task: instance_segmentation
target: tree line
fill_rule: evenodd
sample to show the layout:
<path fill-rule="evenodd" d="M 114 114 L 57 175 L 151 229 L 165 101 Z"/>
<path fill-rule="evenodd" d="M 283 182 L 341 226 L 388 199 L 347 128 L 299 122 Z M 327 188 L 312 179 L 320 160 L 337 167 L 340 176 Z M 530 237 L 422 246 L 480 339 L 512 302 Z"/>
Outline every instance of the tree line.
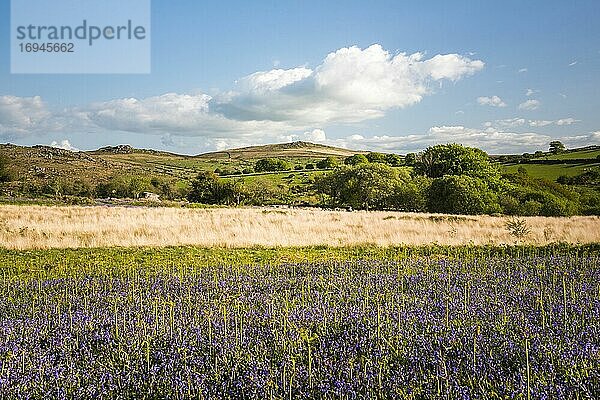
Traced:
<path fill-rule="evenodd" d="M 79 179 L 71 180 L 55 178 L 40 182 L 21 181 L 19 192 L 34 196 L 43 195 L 100 198 L 139 198 L 144 191 L 160 194 L 162 199 L 186 199 L 191 202 L 226 205 L 251 205 L 284 204 L 344 208 L 360 210 L 391 210 L 461 214 L 486 214 L 558 216 L 577 215 L 600 215 L 599 172 L 589 171 L 574 177 L 560 177 L 557 182 L 529 176 L 524 168 L 519 168 L 517 173 L 503 173 L 500 165 L 494 161 L 482 150 L 456 144 L 434 145 L 419 153 L 410 153 L 403 157 L 393 154 L 374 153 L 356 154 L 345 158 L 327 157 L 299 170 L 289 161 L 269 157 L 255 162 L 253 172 L 291 172 L 277 181 L 267 176 L 221 178 L 214 172 L 204 171 L 188 182 L 165 177 L 115 176 L 95 184 Z M 0 157 L 0 183 L 16 180 L 7 159 Z M 564 150 L 555 142 L 551 150 L 558 153 Z M 322 171 L 306 172 L 315 166 Z"/>
<path fill-rule="evenodd" d="M 571 187 L 547 180 L 529 176 L 523 168 L 514 174 L 502 173 L 499 165 L 491 161 L 489 156 L 482 150 L 456 144 L 434 145 L 419 154 L 409 155 L 404 159 L 378 153 L 358 154 L 346 158 L 343 163 L 331 165 L 332 170 L 317 175 L 310 186 L 317 197 L 317 205 L 329 207 L 342 207 L 360 210 L 392 210 L 462 214 L 488 214 L 562 216 L 581 214 L 600 214 L 600 192 L 584 187 Z M 242 181 L 223 180 L 210 173 L 202 173 L 192 183 L 192 189 L 188 197 L 190 201 L 214 204 L 261 204 Z"/>

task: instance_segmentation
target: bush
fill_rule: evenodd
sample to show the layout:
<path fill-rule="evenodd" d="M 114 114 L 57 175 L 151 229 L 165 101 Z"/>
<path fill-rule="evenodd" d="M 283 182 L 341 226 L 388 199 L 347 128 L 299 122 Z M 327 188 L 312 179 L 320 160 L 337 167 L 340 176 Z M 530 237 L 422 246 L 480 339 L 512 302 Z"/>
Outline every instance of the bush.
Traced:
<path fill-rule="evenodd" d="M 415 172 L 433 178 L 440 178 L 446 175 L 464 175 L 484 179 L 490 182 L 494 182 L 499 179 L 499 172 L 496 166 L 491 163 L 487 154 L 480 149 L 468 147 L 456 144 L 449 144 L 445 145 L 437 145 L 428 148 L 419 155 L 419 159 L 415 164 Z"/>
<path fill-rule="evenodd" d="M 318 193 L 328 196 L 333 206 L 351 207 L 357 209 L 386 209 L 419 210 L 423 208 L 424 200 L 421 189 L 406 170 L 398 170 L 384 164 L 376 163 L 342 167 L 328 174 L 319 177 L 315 183 L 315 187 Z"/>
<path fill-rule="evenodd" d="M 316 163 L 317 168 L 322 169 L 330 169 L 336 167 L 338 164 L 338 160 L 334 157 L 328 157 Z"/>
<path fill-rule="evenodd" d="M 285 171 L 293 169 L 293 165 L 290 163 L 284 160 L 276 158 L 269 158 L 265 159 L 261 159 L 256 162 L 254 170 L 257 172 L 266 172 Z"/>
<path fill-rule="evenodd" d="M 456 214 L 475 214 L 496 213 L 502 211 L 497 202 L 496 195 L 491 191 L 483 180 L 465 175 L 458 176 L 454 175 L 449 175 L 441 178 L 434 179 L 428 191 L 428 210 L 434 212 Z"/>
<path fill-rule="evenodd" d="M 375 152 L 371 152 L 366 155 L 367 160 L 372 163 L 386 163 L 386 155 L 382 153 Z"/>
<path fill-rule="evenodd" d="M 517 215 L 521 214 L 521 205 L 518 199 L 513 196 L 509 194 L 502 194 L 498 196 L 498 202 L 503 213 L 507 215 Z"/>
<path fill-rule="evenodd" d="M 361 154 L 355 154 L 355 155 L 348 157 L 344 160 L 344 164 L 347 165 L 354 165 L 365 164 L 370 163 L 368 159 L 365 155 Z"/>
<path fill-rule="evenodd" d="M 0 183 L 6 182 L 10 182 L 16 180 L 16 175 L 12 169 L 10 165 L 9 159 L 5 156 L 0 154 Z"/>
<path fill-rule="evenodd" d="M 403 162 L 402 157 L 396 154 L 391 154 L 391 153 L 385 155 L 385 163 L 391 166 L 398 167 L 403 165 Z"/>
<path fill-rule="evenodd" d="M 404 160 L 404 164 L 407 166 L 414 166 L 416 162 L 417 158 L 415 153 L 407 153 Z"/>
<path fill-rule="evenodd" d="M 192 188 L 188 195 L 188 201 L 193 202 L 207 204 L 211 204 L 240 205 L 248 196 L 241 181 L 225 181 L 220 179 L 212 172 L 207 171 L 200 173 L 192 183 Z"/>

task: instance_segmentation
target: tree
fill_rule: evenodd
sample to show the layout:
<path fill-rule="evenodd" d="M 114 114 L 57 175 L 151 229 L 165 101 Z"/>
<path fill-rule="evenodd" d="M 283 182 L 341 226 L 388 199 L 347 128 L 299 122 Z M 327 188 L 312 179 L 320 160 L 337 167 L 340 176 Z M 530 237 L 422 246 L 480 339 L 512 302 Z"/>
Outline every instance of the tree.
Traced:
<path fill-rule="evenodd" d="M 448 175 L 466 175 L 472 177 L 482 178 L 489 181 L 493 181 L 499 179 L 500 174 L 496 166 L 491 163 L 487 154 L 482 150 L 475 148 L 467 147 L 457 144 L 447 144 L 445 145 L 436 145 L 428 148 L 420 154 L 419 159 L 415 164 L 415 171 L 420 174 L 433 178 L 438 178 Z"/>
<path fill-rule="evenodd" d="M 391 166 L 398 167 L 403 165 L 402 157 L 396 154 L 390 153 L 385 155 L 385 163 Z"/>
<path fill-rule="evenodd" d="M 401 196 L 395 189 L 400 185 L 404 183 L 404 179 L 410 180 L 410 175 L 405 170 L 401 178 L 399 171 L 387 165 L 378 163 L 372 164 L 368 163 L 342 167 L 318 178 L 315 184 L 316 192 L 329 196 L 334 206 L 350 206 L 356 209 L 374 209 L 393 208 L 393 195 Z M 397 203 L 402 201 L 398 196 Z"/>
<path fill-rule="evenodd" d="M 434 212 L 456 214 L 471 214 L 475 215 L 479 214 L 501 212 L 496 196 L 482 179 L 463 175 L 459 176 L 455 175 L 447 175 L 442 177 L 434 179 L 428 191 L 428 207 L 429 211 Z"/>
<path fill-rule="evenodd" d="M 416 162 L 416 154 L 414 153 L 407 153 L 404 160 L 404 164 L 407 166 L 414 166 Z"/>
<path fill-rule="evenodd" d="M 217 184 L 218 180 L 217 175 L 213 172 L 207 171 L 199 173 L 197 177 L 192 182 L 192 188 L 188 196 L 189 201 L 194 202 L 210 204 L 214 203 L 215 199 L 215 188 Z"/>
<path fill-rule="evenodd" d="M 9 159 L 5 156 L 0 154 L 0 183 L 13 181 L 15 178 L 14 174 L 10 167 Z"/>
<path fill-rule="evenodd" d="M 365 155 L 361 154 L 355 154 L 349 157 L 348 157 L 344 160 L 344 164 L 347 165 L 354 165 L 365 164 L 370 163 L 368 159 Z"/>
<path fill-rule="evenodd" d="M 330 169 L 336 167 L 338 164 L 338 160 L 334 157 L 331 157 L 331 156 L 321 160 L 316 164 L 317 168 L 322 169 Z"/>
<path fill-rule="evenodd" d="M 366 155 L 367 160 L 372 163 L 386 163 L 386 155 L 382 153 L 375 152 L 371 152 Z"/>
<path fill-rule="evenodd" d="M 565 151 L 565 149 L 566 149 L 564 145 L 561 141 L 555 140 L 556 141 L 551 141 L 549 145 L 550 146 L 549 151 L 554 154 L 557 154 Z"/>
<path fill-rule="evenodd" d="M 293 165 L 287 161 L 276 158 L 268 158 L 266 159 L 262 159 L 257 161 L 254 168 L 255 172 L 266 172 L 285 171 L 293 169 Z"/>
<path fill-rule="evenodd" d="M 132 177 L 129 182 L 129 191 L 131 194 L 133 198 L 137 199 L 139 198 L 141 193 L 150 188 L 148 186 L 141 177 Z"/>

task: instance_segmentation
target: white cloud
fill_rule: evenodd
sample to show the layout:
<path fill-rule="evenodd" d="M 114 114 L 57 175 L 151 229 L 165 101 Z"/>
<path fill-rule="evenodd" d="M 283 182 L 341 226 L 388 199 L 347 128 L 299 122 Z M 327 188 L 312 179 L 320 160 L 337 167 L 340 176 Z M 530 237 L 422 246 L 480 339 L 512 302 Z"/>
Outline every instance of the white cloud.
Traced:
<path fill-rule="evenodd" d="M 244 90 L 254 92 L 261 93 L 278 90 L 286 86 L 288 86 L 311 76 L 313 71 L 307 68 L 301 67 L 287 70 L 279 69 L 263 72 L 257 72 L 241 79 L 240 82 Z"/>
<path fill-rule="evenodd" d="M 315 129 L 313 130 L 308 132 L 304 132 L 304 138 L 306 141 L 320 143 L 325 142 L 327 139 L 325 131 L 321 129 Z"/>
<path fill-rule="evenodd" d="M 576 119 L 570 118 L 566 118 L 564 119 L 560 119 L 556 121 L 556 125 L 560 126 L 571 125 L 581 121 Z"/>
<path fill-rule="evenodd" d="M 264 140 L 271 141 L 280 137 L 302 137 L 314 141 L 326 141 L 327 137 L 321 128 L 329 124 L 357 123 L 384 116 L 390 109 L 410 107 L 432 93 L 442 81 L 456 82 L 483 69 L 485 63 L 456 54 L 439 54 L 427 59 L 422 53 L 408 54 L 404 53 L 392 54 L 376 44 L 364 49 L 354 46 L 337 50 L 328 54 L 322 62 L 314 68 L 302 67 L 257 72 L 240 79 L 233 90 L 217 92 L 213 95 L 168 93 L 144 98 L 120 98 L 55 112 L 49 110 L 40 97 L 23 98 L 11 96 L 0 96 L 0 138 L 22 138 L 29 135 L 60 131 L 66 133 L 97 132 L 128 132 L 159 135 L 164 146 L 177 145 L 176 137 L 203 137 L 210 146 L 224 147 L 234 143 L 259 143 Z M 298 132 L 308 132 L 304 136 Z M 503 106 L 501 101 L 495 105 Z"/>
<path fill-rule="evenodd" d="M 430 59 L 422 62 L 421 67 L 425 73 L 425 76 L 429 76 L 434 80 L 438 80 L 447 79 L 455 82 L 465 76 L 469 76 L 483 69 L 484 63 L 479 60 L 472 61 L 469 59 L 456 54 L 447 54 L 445 55 L 437 55 Z"/>
<path fill-rule="evenodd" d="M 584 134 L 575 136 L 571 136 L 560 138 L 561 141 L 565 144 L 567 148 L 572 148 L 583 147 L 591 145 L 598 145 L 600 142 L 600 131 L 595 131 L 588 134 Z"/>
<path fill-rule="evenodd" d="M 491 127 L 484 129 L 469 128 L 464 126 L 433 126 L 424 134 L 415 134 L 403 136 L 379 136 L 367 137 L 359 136 L 359 138 L 351 136 L 346 138 L 330 141 L 330 144 L 343 146 L 349 148 L 362 149 L 403 153 L 421 150 L 432 145 L 442 143 L 459 143 L 470 146 L 481 148 L 492 154 L 515 153 L 520 154 L 524 151 L 534 151 L 546 147 L 552 139 L 550 136 L 534 133 L 517 133 L 498 129 Z"/>
<path fill-rule="evenodd" d="M 528 124 L 532 127 L 542 127 L 550 125 L 565 126 L 574 124 L 582 121 L 572 118 L 564 118 L 566 119 L 552 120 L 530 120 Z"/>
<path fill-rule="evenodd" d="M 72 146 L 69 140 L 65 139 L 59 142 L 55 141 L 54 141 L 48 146 L 53 147 L 76 152 L 80 150 Z"/>
<path fill-rule="evenodd" d="M 247 142 L 257 142 L 264 138 L 271 139 L 304 131 L 313 132 L 315 128 L 336 123 L 356 123 L 384 116 L 389 109 L 408 107 L 421 101 L 425 96 L 433 94 L 433 87 L 444 80 L 454 82 L 480 71 L 484 66 L 483 62 L 455 54 L 438 54 L 427 60 L 421 52 L 409 55 L 405 53 L 391 54 L 376 44 L 364 49 L 355 47 L 342 48 L 327 55 L 321 64 L 313 68 L 303 67 L 256 72 L 237 81 L 235 90 L 217 92 L 213 95 L 168 93 L 145 98 L 121 98 L 73 108 L 60 113 L 49 113 L 40 97 L 24 98 L 5 96 L 0 99 L 0 137 L 21 137 L 46 130 L 59 130 L 63 132 L 129 132 L 160 135 L 164 145 L 173 145 L 175 136 L 204 137 L 214 146 L 220 140 Z"/>
<path fill-rule="evenodd" d="M 478 97 L 477 100 L 478 104 L 482 105 L 486 105 L 494 107 L 506 107 L 507 105 L 501 98 L 495 95 L 494 96 L 488 97 Z"/>
<path fill-rule="evenodd" d="M 329 123 L 353 123 L 383 116 L 388 109 L 403 108 L 420 102 L 424 96 L 433 93 L 430 83 L 446 80 L 455 81 L 475 73 L 483 68 L 484 63 L 455 54 L 437 55 L 426 61 L 421 53 L 392 55 L 379 45 L 373 45 L 365 49 L 355 47 L 343 48 L 329 54 L 320 65 L 313 69 L 303 67 L 289 70 L 275 70 L 256 73 L 241 79 L 237 89 L 226 96 L 219 96 L 211 101 L 211 110 L 221 114 L 228 119 L 285 121 L 306 126 Z"/>
<path fill-rule="evenodd" d="M 576 60 L 568 64 L 569 67 L 574 66 L 578 64 L 578 60 L 577 62 Z"/>
<path fill-rule="evenodd" d="M 528 97 L 530 97 L 536 93 L 537 93 L 537 91 L 530 88 L 528 90 L 527 88 L 526 95 Z"/>
<path fill-rule="evenodd" d="M 526 68 L 522 68 L 518 70 L 518 73 L 524 73 L 528 72 L 528 69 Z"/>
<path fill-rule="evenodd" d="M 523 110 L 534 110 L 538 109 L 541 104 L 539 100 L 531 99 L 519 104 L 518 109 Z"/>
<path fill-rule="evenodd" d="M 507 128 L 511 128 L 515 127 L 522 126 L 526 123 L 525 119 L 521 118 L 514 118 L 510 119 L 496 120 L 493 125 L 497 127 Z"/>
<path fill-rule="evenodd" d="M 531 120 L 530 119 L 529 124 L 531 127 L 542 127 L 554 124 L 555 121 L 547 120 Z"/>
<path fill-rule="evenodd" d="M 37 134 L 56 129 L 51 119 L 52 115 L 45 105 L 40 96 L 30 97 L 0 96 L 0 138 L 9 139 L 15 139 L 33 134 Z"/>

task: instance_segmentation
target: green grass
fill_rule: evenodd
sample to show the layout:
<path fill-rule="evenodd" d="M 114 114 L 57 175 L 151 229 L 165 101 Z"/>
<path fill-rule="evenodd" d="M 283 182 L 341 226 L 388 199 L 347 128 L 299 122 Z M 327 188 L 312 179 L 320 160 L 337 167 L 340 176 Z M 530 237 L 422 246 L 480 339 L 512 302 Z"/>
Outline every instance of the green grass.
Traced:
<path fill-rule="evenodd" d="M 528 174 L 536 178 L 543 178 L 554 181 L 560 176 L 564 175 L 567 176 L 574 176 L 579 175 L 591 169 L 596 169 L 600 168 L 600 163 L 588 164 L 557 164 L 553 165 L 533 164 L 517 164 L 504 166 L 507 173 L 516 173 L 519 168 L 522 167 L 526 170 Z"/>
<path fill-rule="evenodd" d="M 545 157 L 541 159 L 555 160 L 559 160 L 582 159 L 596 159 L 600 154 L 600 150 L 583 150 L 579 151 L 567 152 L 563 153 L 554 155 L 550 155 Z"/>
<path fill-rule="evenodd" d="M 28 250 L 23 251 L 0 249 L 0 273 L 3 277 L 36 278 L 48 279 L 65 277 L 126 275 L 130 271 L 142 269 L 151 274 L 167 271 L 189 274 L 193 270 L 199 270 L 211 266 L 221 266 L 225 268 L 248 265 L 270 265 L 277 266 L 296 263 L 330 263 L 364 260 L 384 260 L 395 261 L 420 257 L 445 259 L 449 258 L 467 260 L 478 258 L 494 257 L 543 256 L 554 254 L 586 256 L 600 253 L 600 244 L 578 245 L 552 244 L 545 246 L 441 246 L 437 245 L 380 247 L 370 246 L 331 247 L 327 246 L 293 247 L 282 247 L 276 248 L 258 247 L 230 249 L 217 247 L 207 248 L 203 247 L 185 246 L 158 248 L 117 248 Z"/>

